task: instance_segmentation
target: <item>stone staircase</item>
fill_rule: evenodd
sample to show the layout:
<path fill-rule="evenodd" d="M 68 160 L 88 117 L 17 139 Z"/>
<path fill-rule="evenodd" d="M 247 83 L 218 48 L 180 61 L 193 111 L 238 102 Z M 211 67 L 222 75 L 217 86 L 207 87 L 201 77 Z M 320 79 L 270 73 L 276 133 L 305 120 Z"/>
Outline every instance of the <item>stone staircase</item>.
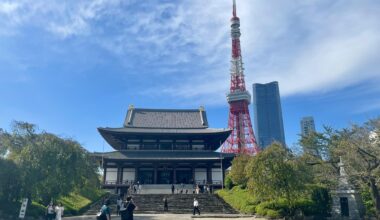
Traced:
<path fill-rule="evenodd" d="M 194 196 L 198 200 L 201 213 L 202 215 L 207 213 L 212 214 L 237 214 L 237 212 L 215 194 L 197 194 L 199 195 L 191 194 L 136 194 L 132 196 L 134 202 L 138 207 L 135 211 L 135 213 L 167 213 L 184 214 L 188 214 L 192 213 L 193 208 L 193 204 Z M 114 215 L 116 211 L 116 203 L 117 195 L 110 195 L 111 205 L 110 207 Z M 88 210 L 84 215 L 95 215 L 100 209 L 100 204 L 99 206 L 95 206 Z M 163 198 L 166 197 L 168 201 L 169 212 L 163 212 Z"/>

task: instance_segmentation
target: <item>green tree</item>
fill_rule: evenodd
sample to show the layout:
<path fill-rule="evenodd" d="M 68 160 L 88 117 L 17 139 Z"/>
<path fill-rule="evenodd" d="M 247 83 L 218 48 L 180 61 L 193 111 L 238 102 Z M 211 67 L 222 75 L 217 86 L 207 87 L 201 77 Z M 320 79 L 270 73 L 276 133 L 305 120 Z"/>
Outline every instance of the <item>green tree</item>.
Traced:
<path fill-rule="evenodd" d="M 48 203 L 51 199 L 68 194 L 77 188 L 80 188 L 89 182 L 96 183 L 98 179 L 96 172 L 97 168 L 90 158 L 86 150 L 82 148 L 80 144 L 72 139 L 62 138 L 47 132 L 36 133 L 37 130 L 35 125 L 24 122 L 13 122 L 12 133 L 3 132 L 2 139 L 3 148 L 7 149 L 9 153 L 8 158 L 12 160 L 20 167 L 21 173 L 22 183 L 21 187 L 23 196 L 40 200 L 44 203 Z"/>
<path fill-rule="evenodd" d="M 248 187 L 256 196 L 263 200 L 275 200 L 281 198 L 285 198 L 289 203 L 292 208 L 296 199 L 304 192 L 306 183 L 310 182 L 310 175 L 305 167 L 305 164 L 298 160 L 286 149 L 277 143 L 274 143 L 263 151 L 262 151 L 250 160 L 246 169 L 246 173 L 249 178 Z"/>
<path fill-rule="evenodd" d="M 0 159 L 0 200 L 2 203 L 11 202 L 17 201 L 20 197 L 21 189 L 21 185 L 20 170 L 18 166 L 12 161 L 7 159 L 1 158 Z"/>
<path fill-rule="evenodd" d="M 234 184 L 237 185 L 246 186 L 248 178 L 245 172 L 245 169 L 251 157 L 248 155 L 244 154 L 240 154 L 236 156 L 232 162 L 232 165 L 231 170 L 229 174 Z"/>
<path fill-rule="evenodd" d="M 380 217 L 380 195 L 379 191 L 380 177 L 380 117 L 367 122 L 360 126 L 356 125 L 340 130 L 336 130 L 326 127 L 322 133 L 316 133 L 307 137 L 302 137 L 300 144 L 304 150 L 304 157 L 309 158 L 307 164 L 313 165 L 311 169 L 314 174 L 315 182 L 320 182 L 333 188 L 336 187 L 339 168 L 337 167 L 338 159 L 342 155 L 346 167 L 346 171 L 349 175 L 351 183 L 362 190 L 368 188 L 370 192 L 376 214 Z"/>
<path fill-rule="evenodd" d="M 346 170 L 354 184 L 358 186 L 363 185 L 369 187 L 372 199 L 373 199 L 375 211 L 377 216 L 380 217 L 380 192 L 379 192 L 380 176 L 380 117 L 369 121 L 362 126 L 354 125 L 348 129 L 344 129 L 339 132 L 341 138 L 339 146 L 336 151 L 337 155 L 341 155 L 344 159 L 344 162 L 346 166 Z"/>

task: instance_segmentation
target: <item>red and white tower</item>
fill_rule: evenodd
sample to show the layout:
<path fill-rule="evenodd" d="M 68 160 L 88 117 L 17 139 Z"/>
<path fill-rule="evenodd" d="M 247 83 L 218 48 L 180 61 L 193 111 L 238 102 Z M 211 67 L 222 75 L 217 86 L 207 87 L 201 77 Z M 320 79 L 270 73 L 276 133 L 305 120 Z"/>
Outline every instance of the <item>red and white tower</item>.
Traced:
<path fill-rule="evenodd" d="M 233 16 L 231 20 L 232 55 L 231 62 L 231 70 L 230 68 L 231 78 L 230 91 L 227 96 L 227 100 L 230 106 L 229 111 L 228 127 L 232 130 L 232 133 L 224 143 L 222 147 L 222 152 L 229 153 L 243 153 L 253 155 L 255 155 L 259 150 L 257 146 L 253 131 L 248 107 L 250 103 L 251 96 L 245 87 L 244 71 L 241 53 L 240 40 L 241 33 L 240 30 L 240 21 L 236 14 L 236 2 L 233 0 Z"/>

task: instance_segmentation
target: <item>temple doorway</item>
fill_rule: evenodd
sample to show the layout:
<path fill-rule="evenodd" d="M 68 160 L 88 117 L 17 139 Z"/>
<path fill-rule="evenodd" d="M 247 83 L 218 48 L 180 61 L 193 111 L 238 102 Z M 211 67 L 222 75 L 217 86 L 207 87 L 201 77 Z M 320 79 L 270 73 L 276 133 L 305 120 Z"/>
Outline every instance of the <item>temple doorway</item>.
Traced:
<path fill-rule="evenodd" d="M 154 176 L 154 171 L 152 170 L 142 170 L 140 171 L 139 172 L 139 179 L 142 185 L 143 184 L 153 184 Z"/>
<path fill-rule="evenodd" d="M 192 168 L 180 168 L 176 170 L 176 181 L 179 185 L 179 183 L 188 184 L 192 184 L 193 182 L 193 173 L 191 169 Z"/>
<path fill-rule="evenodd" d="M 349 215 L 349 211 L 348 198 L 346 197 L 340 197 L 341 212 L 341 216 L 348 217 Z"/>
<path fill-rule="evenodd" d="M 173 170 L 158 170 L 157 175 L 157 183 L 160 184 L 172 184 L 173 178 Z"/>

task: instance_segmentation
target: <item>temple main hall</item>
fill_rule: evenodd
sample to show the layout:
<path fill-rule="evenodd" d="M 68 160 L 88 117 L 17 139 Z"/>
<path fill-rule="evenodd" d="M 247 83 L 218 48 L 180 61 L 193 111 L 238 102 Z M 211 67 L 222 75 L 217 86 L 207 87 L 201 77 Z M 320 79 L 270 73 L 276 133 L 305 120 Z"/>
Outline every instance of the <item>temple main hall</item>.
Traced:
<path fill-rule="evenodd" d="M 221 129 L 209 128 L 206 112 L 203 107 L 188 110 L 176 109 L 146 109 L 130 106 L 128 110 L 122 127 L 113 128 L 105 127 L 97 128 L 101 135 L 115 151 L 100 153 L 95 154 L 102 158 L 104 171 L 103 180 L 103 188 L 115 189 L 124 191 L 130 183 L 151 184 L 189 184 L 210 185 L 215 188 L 221 188 L 225 171 L 230 166 L 235 154 L 218 152 L 217 150 L 224 142 L 231 133 L 231 129 Z"/>

